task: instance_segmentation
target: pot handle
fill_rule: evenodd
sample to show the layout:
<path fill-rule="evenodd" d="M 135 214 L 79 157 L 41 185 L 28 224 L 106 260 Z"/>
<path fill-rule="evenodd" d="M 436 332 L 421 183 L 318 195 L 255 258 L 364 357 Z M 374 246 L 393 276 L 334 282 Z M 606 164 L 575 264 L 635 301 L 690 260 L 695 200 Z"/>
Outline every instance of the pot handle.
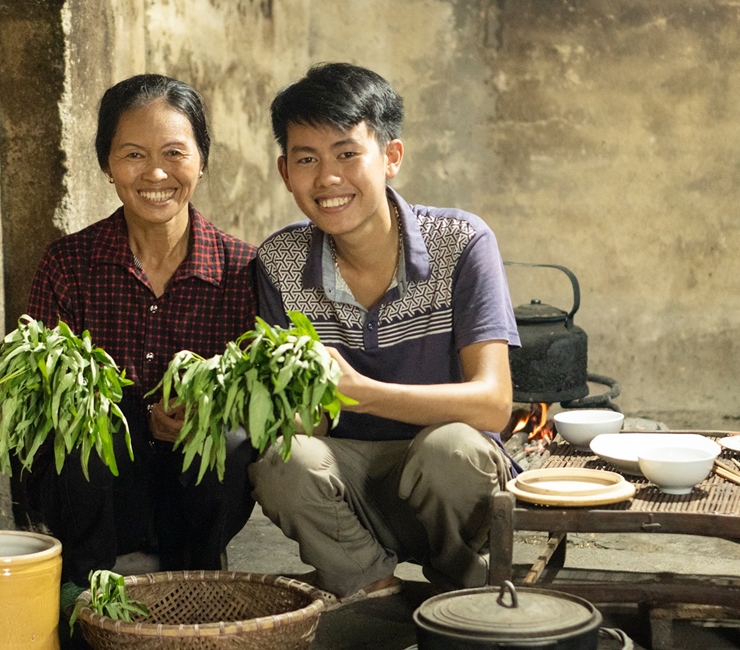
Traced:
<path fill-rule="evenodd" d="M 574 296 L 572 310 L 566 315 L 566 321 L 571 324 L 574 315 L 580 307 L 580 289 L 578 280 L 572 271 L 561 265 L 547 264 L 512 262 L 505 261 L 504 265 L 516 266 L 539 267 L 554 268 L 560 270 L 567 275 L 571 282 Z"/>
<path fill-rule="evenodd" d="M 516 608 L 518 607 L 518 596 L 514 584 L 508 580 L 502 582 L 497 600 L 497 604 L 503 607 Z M 510 603 L 504 603 L 504 598 L 507 592 L 509 594 L 511 601 Z"/>
<path fill-rule="evenodd" d="M 613 628 L 602 628 L 599 629 L 599 636 L 607 638 L 612 638 L 623 643 L 621 650 L 634 650 L 634 643 L 622 630 Z"/>

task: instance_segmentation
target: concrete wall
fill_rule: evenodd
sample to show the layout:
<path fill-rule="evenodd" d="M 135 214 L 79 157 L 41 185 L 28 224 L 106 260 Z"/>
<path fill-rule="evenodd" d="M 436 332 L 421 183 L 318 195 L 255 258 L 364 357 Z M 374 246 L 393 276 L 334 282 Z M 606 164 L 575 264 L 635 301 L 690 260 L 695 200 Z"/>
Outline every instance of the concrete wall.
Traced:
<path fill-rule="evenodd" d="M 581 280 L 584 300 L 576 321 L 590 334 L 591 368 L 620 379 L 625 390 L 621 402 L 628 410 L 698 410 L 735 417 L 740 416 L 740 394 L 735 387 L 740 358 L 740 275 L 738 271 L 739 221 L 737 217 L 740 122 L 737 106 L 740 90 L 739 8 L 735 3 L 674 0 L 648 3 L 606 0 L 586 3 L 508 2 L 501 13 L 500 49 L 492 62 L 495 78 L 497 110 L 487 143 L 492 171 L 488 196 L 478 195 L 484 211 L 494 215 L 507 257 L 560 263 L 570 267 Z M 727 419 L 725 429 L 738 425 Z"/>
<path fill-rule="evenodd" d="M 215 132 L 211 168 L 194 201 L 219 226 L 254 243 L 299 216 L 275 171 L 276 148 L 269 132 L 268 105 L 275 92 L 318 60 L 346 60 L 371 67 L 391 80 L 407 100 L 406 161 L 395 186 L 412 202 L 462 207 L 482 215 L 496 231 L 505 260 L 565 264 L 579 277 L 583 301 L 574 321 L 589 333 L 590 370 L 619 379 L 624 391 L 618 402 L 628 414 L 695 413 L 731 427 L 740 416 L 740 395 L 733 385 L 740 362 L 738 243 L 737 194 L 740 87 L 740 10 L 736 3 L 704 0 L 592 0 L 587 3 L 565 0 L 280 0 L 66 0 L 23 0 L 33 11 L 15 12 L 0 4 L 0 178 L 7 324 L 12 324 L 24 304 L 33 271 L 45 241 L 107 215 L 116 205 L 115 194 L 96 167 L 92 147 L 96 103 L 107 86 L 133 73 L 162 72 L 190 82 L 206 95 Z M 554 271 L 511 269 L 510 278 L 515 304 L 534 298 L 568 309 L 572 298 L 566 277 Z"/>
<path fill-rule="evenodd" d="M 62 196 L 65 171 L 65 153 L 60 146 L 62 126 L 58 106 L 63 91 L 64 55 L 64 37 L 59 17 L 61 0 L 45 2 L 1 3 L 0 10 L 0 206 L 2 217 L 3 262 L 5 293 L 4 305 L 7 322 L 14 323 L 25 306 L 25 298 L 20 298 L 30 282 L 29 275 L 33 274 L 33 262 L 38 260 L 44 243 L 63 234 L 53 223 L 54 211 Z"/>

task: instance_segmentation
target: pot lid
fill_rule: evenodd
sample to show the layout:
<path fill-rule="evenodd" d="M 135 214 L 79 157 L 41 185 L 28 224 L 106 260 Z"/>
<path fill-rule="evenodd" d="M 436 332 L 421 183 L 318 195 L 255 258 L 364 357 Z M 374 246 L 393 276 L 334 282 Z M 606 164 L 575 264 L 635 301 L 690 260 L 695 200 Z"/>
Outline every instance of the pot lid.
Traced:
<path fill-rule="evenodd" d="M 500 589 L 490 588 L 470 589 L 446 593 L 431 598 L 423 603 L 414 615 L 418 622 L 441 631 L 488 638 L 498 640 L 515 640 L 565 634 L 581 630 L 600 616 L 593 606 L 583 599 L 563 593 L 529 588 L 515 589 L 513 583 L 506 581 Z"/>
<path fill-rule="evenodd" d="M 556 307 L 542 303 L 538 299 L 534 299 L 528 304 L 521 305 L 514 309 L 515 318 L 518 323 L 548 322 L 559 321 L 565 321 L 568 315 L 566 312 Z"/>

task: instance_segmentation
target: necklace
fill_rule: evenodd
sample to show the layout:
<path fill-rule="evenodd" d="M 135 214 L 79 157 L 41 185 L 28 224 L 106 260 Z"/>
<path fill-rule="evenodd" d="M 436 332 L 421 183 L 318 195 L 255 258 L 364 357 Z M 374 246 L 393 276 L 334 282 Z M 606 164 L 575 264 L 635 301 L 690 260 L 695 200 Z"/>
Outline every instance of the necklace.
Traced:
<path fill-rule="evenodd" d="M 400 262 L 403 244 L 403 233 L 398 209 L 396 205 L 393 201 L 390 201 L 390 205 L 392 206 L 396 220 L 398 237 L 398 260 L 397 265 Z M 334 238 L 330 234 L 329 239 L 329 245 L 335 270 L 339 272 L 338 257 Z"/>
<path fill-rule="evenodd" d="M 135 266 L 141 270 L 143 270 L 143 266 L 141 262 L 135 254 L 133 254 L 133 258 L 134 260 Z"/>

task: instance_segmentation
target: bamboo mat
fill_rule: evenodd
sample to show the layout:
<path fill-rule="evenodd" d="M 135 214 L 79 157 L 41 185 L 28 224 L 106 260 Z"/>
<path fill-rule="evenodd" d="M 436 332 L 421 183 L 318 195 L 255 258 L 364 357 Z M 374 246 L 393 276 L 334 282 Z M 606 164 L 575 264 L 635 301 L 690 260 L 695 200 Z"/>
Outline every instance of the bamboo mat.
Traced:
<path fill-rule="evenodd" d="M 630 500 L 613 504 L 599 506 L 599 509 L 660 512 L 677 512 L 728 515 L 740 515 L 740 486 L 724 479 L 713 473 L 708 478 L 694 488 L 690 494 L 682 495 L 673 495 L 665 494 L 643 477 L 624 474 L 625 478 L 634 484 L 637 490 L 635 496 Z M 552 442 L 549 447 L 550 455 L 538 468 L 548 468 L 567 467 L 617 471 L 611 464 L 595 455 L 575 450 L 572 446 L 566 443 Z M 730 462 L 732 457 L 737 457 L 737 453 L 724 449 L 719 457 Z"/>

